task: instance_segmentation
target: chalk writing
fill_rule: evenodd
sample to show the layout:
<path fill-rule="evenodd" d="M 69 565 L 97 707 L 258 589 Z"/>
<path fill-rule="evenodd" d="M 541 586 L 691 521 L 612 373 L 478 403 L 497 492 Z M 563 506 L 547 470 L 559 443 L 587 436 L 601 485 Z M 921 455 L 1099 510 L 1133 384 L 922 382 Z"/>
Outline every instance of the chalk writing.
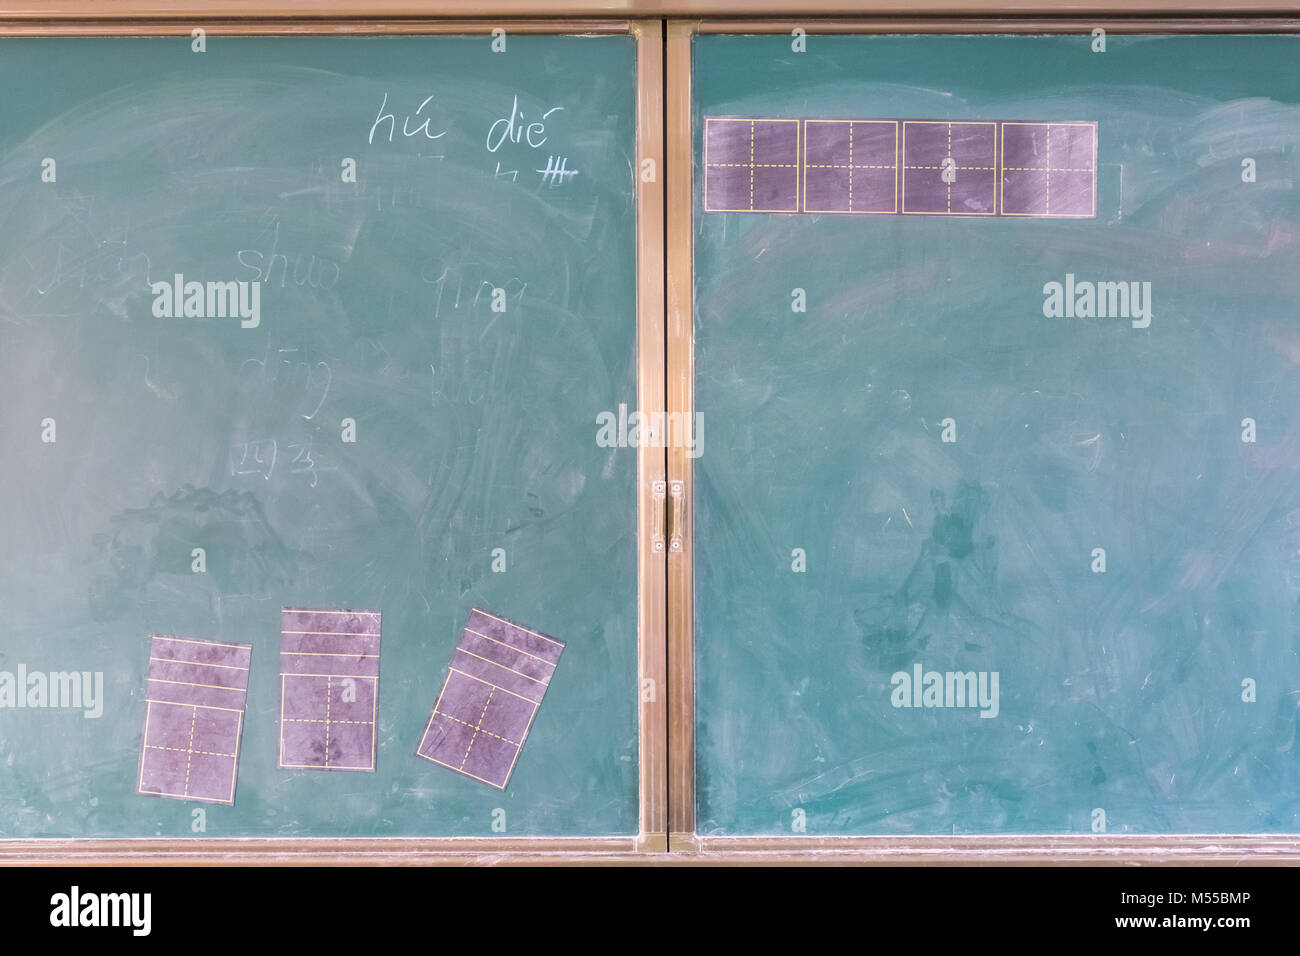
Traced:
<path fill-rule="evenodd" d="M 412 130 L 411 126 L 412 120 L 419 118 L 434 97 L 430 95 L 424 99 L 413 113 L 406 116 L 401 127 L 403 135 L 408 138 L 423 134 L 427 139 L 436 140 L 447 134 L 445 129 L 435 133 L 430 130 L 430 117 L 425 117 L 421 123 Z M 382 134 L 381 126 L 384 122 L 388 123 L 387 142 L 393 142 L 396 129 L 396 114 L 385 112 L 388 102 L 388 95 L 385 91 L 378 114 L 370 130 L 368 141 L 373 145 L 377 131 Z"/>

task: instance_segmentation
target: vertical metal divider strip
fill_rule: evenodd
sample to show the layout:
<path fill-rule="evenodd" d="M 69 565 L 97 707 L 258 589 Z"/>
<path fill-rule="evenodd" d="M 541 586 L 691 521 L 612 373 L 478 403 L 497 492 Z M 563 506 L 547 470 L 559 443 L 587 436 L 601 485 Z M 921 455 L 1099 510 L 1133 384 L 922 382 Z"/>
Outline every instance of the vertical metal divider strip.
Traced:
<path fill-rule="evenodd" d="M 675 426 L 666 437 L 669 485 L 682 482 L 682 506 L 675 512 L 680 519 L 681 549 L 668 552 L 669 776 L 669 849 L 695 849 L 694 651 L 693 556 L 694 552 L 692 462 L 682 441 L 694 441 L 692 229 L 693 158 L 691 119 L 691 46 L 696 27 L 693 21 L 669 20 L 667 26 L 666 76 L 667 166 L 667 288 L 666 337 L 668 425 Z"/>
<path fill-rule="evenodd" d="M 666 519 L 662 502 L 656 509 L 653 486 L 665 481 L 666 461 L 662 447 L 640 443 L 637 450 L 638 675 L 635 691 L 638 700 L 639 822 L 638 851 L 657 852 L 667 851 L 668 818 L 667 613 L 667 570 L 663 551 L 656 551 L 654 543 L 664 530 L 656 525 Z M 663 410 L 665 404 L 663 114 L 663 23 L 659 19 L 633 21 L 629 29 L 636 41 L 637 99 L 637 137 L 634 170 L 637 204 L 637 409 L 642 415 Z"/>

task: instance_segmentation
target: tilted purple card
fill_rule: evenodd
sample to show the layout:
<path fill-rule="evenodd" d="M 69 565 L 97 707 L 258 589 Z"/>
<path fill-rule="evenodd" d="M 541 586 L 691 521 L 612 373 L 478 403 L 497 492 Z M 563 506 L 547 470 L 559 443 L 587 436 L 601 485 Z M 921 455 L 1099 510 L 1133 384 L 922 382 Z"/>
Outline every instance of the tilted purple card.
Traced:
<path fill-rule="evenodd" d="M 417 752 L 419 756 L 503 790 L 506 786 L 565 644 L 560 641 L 475 608 L 469 617 Z"/>
<path fill-rule="evenodd" d="M 233 804 L 252 647 L 160 635 L 152 637 L 146 696 L 146 711 L 140 758 L 137 793 L 186 800 Z"/>
<path fill-rule="evenodd" d="M 375 771 L 377 702 L 381 629 L 381 612 L 284 608 L 282 612 L 281 660 L 282 690 L 279 767 L 286 768 Z"/>
<path fill-rule="evenodd" d="M 708 212 L 786 212 L 885 215 L 1016 216 L 1042 218 L 1093 218 L 1096 214 L 1097 123 L 1093 122 L 1050 122 L 878 119 L 797 119 L 706 117 L 704 133 L 704 209 Z"/>

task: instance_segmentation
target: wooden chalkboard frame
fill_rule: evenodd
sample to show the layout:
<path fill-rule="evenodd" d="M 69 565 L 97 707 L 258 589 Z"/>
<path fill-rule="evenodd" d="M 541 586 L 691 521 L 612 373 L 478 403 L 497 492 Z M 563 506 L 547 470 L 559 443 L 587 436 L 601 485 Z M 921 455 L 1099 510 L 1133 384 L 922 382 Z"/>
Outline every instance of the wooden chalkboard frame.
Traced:
<path fill-rule="evenodd" d="M 569 0 L 540 7 L 529 0 L 485 0 L 474 5 L 473 19 L 428 19 L 464 17 L 465 5 L 454 0 L 350 0 L 322 13 L 319 0 L 218 0 L 201 10 L 167 0 L 8 0 L 0 14 L 0 36 L 186 35 L 196 25 L 215 35 L 435 34 L 489 32 L 630 34 L 637 40 L 637 156 L 653 160 L 654 178 L 638 180 L 638 398 L 641 408 L 693 412 L 691 38 L 698 33 L 787 33 L 797 25 L 812 33 L 1068 32 L 1102 26 L 1109 32 L 1300 32 L 1300 20 L 1277 18 L 1293 9 L 1292 0 L 1248 0 L 1250 16 L 1189 20 L 1189 14 L 1221 11 L 1218 0 L 1144 0 L 1136 7 L 1121 0 L 1008 0 L 1000 10 L 1034 19 L 976 17 L 988 8 L 976 0 L 874 0 L 875 20 L 813 18 L 862 15 L 862 0 L 811 0 L 792 21 L 790 0 Z M 603 838 L 0 840 L 0 865 L 265 865 L 648 864 L 661 865 L 794 863 L 1096 865 L 1133 864 L 1300 864 L 1300 838 L 1288 835 L 889 837 L 714 837 L 695 834 L 693 603 L 690 460 L 681 449 L 641 450 L 638 461 L 638 574 L 639 676 L 658 691 L 639 705 L 639 836 Z M 656 556 L 647 545 L 668 519 L 651 492 L 656 481 L 682 481 L 687 506 L 672 517 L 686 544 L 680 552 Z M 742 16 L 785 16 L 787 20 L 664 20 L 627 18 Z"/>
<path fill-rule="evenodd" d="M 356 0 L 334 5 L 316 0 L 210 0 L 201 12 L 172 0 L 7 0 L 0 19 L 39 21 L 54 18 L 200 18 L 285 19 L 329 14 L 371 18 L 492 17 L 611 17 L 615 18 L 712 17 L 745 17 L 772 17 L 789 19 L 795 10 L 802 24 L 809 18 L 917 15 L 936 16 L 987 16 L 991 5 L 981 0 L 768 0 L 553 0 L 543 3 L 526 0 Z M 1224 0 L 1003 0 L 995 6 L 999 15 L 1094 16 L 1204 15 L 1223 16 Z M 1241 14 L 1293 14 L 1294 0 L 1238 0 L 1234 4 Z"/>
<path fill-rule="evenodd" d="M 666 463 L 662 448 L 638 447 L 637 488 L 638 686 L 626 690 L 638 696 L 639 741 L 638 834 L 624 837 L 449 838 L 49 839 L 0 840 L 0 865 L 280 865 L 327 864 L 418 865 L 492 862 L 521 864 L 570 863 L 581 860 L 630 861 L 667 850 L 667 723 L 663 692 L 641 693 L 648 680 L 653 688 L 666 688 L 666 563 L 650 546 L 655 533 L 663 535 L 664 510 L 655 507 L 653 485 L 665 481 Z M 636 176 L 637 315 L 636 346 L 638 408 L 651 411 L 664 408 L 664 331 L 663 204 L 662 21 L 536 19 L 532 20 L 222 19 L 197 11 L 191 16 L 167 3 L 168 19 L 121 19 L 131 12 L 160 14 L 160 5 L 61 3 L 40 4 L 40 19 L 15 4 L 0 15 L 0 36 L 187 36 L 198 26 L 210 35 L 415 35 L 482 34 L 486 39 L 494 28 L 522 34 L 585 35 L 631 35 L 636 43 L 636 150 L 638 171 L 648 159 L 652 175 Z M 119 17 L 103 18 L 106 9 Z"/>
<path fill-rule="evenodd" d="M 670 793 L 669 846 L 675 856 L 758 863 L 830 862 L 911 865 L 926 863 L 997 865 L 1234 864 L 1293 865 L 1300 861 L 1300 834 L 1241 835 L 1203 834 L 1153 835 L 842 836 L 720 837 L 695 833 L 693 535 L 686 534 L 684 549 L 669 556 L 669 609 Z M 937 20 L 879 18 L 868 20 L 671 20 L 667 26 L 667 261 L 668 309 L 667 323 L 668 411 L 693 421 L 693 232 L 692 38 L 702 34 L 790 34 L 797 26 L 810 34 L 863 33 L 883 34 L 1086 33 L 1099 26 L 1109 33 L 1300 33 L 1300 20 L 1252 16 L 1232 18 L 1106 19 L 1011 19 L 976 18 Z M 669 481 L 683 483 L 686 503 L 693 502 L 692 462 L 683 449 L 669 449 Z M 934 4 L 910 4 L 912 11 L 923 12 Z"/>

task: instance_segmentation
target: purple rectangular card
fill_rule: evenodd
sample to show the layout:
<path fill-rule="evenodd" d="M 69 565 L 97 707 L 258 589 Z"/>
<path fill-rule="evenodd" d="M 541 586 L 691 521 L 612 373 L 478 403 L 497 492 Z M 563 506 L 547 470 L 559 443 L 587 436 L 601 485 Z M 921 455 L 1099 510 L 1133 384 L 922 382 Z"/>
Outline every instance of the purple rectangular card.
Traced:
<path fill-rule="evenodd" d="M 810 120 L 805 121 L 803 182 L 804 212 L 839 213 L 893 214 L 897 212 L 898 155 L 900 124 L 897 120 Z"/>
<path fill-rule="evenodd" d="M 704 209 L 708 212 L 731 212 L 883 215 L 1002 216 L 1045 218 L 1096 218 L 1097 123 L 1093 122 L 875 119 L 802 119 L 706 117 L 704 131 Z"/>
<path fill-rule="evenodd" d="M 799 206 L 800 120 L 793 119 L 707 118 L 705 122 L 704 146 L 705 208 L 709 211 L 779 212 L 798 212 Z"/>
<path fill-rule="evenodd" d="M 449 667 L 449 671 L 417 751 L 417 755 L 497 788 L 505 788 L 565 644 L 560 641 L 475 608 L 471 613 Z"/>
<path fill-rule="evenodd" d="M 1052 218 L 1091 218 L 1096 216 L 1096 124 L 1091 122 L 1018 122 L 1006 121 L 1001 123 L 1001 188 L 1000 209 L 1001 215 Z"/>
<path fill-rule="evenodd" d="M 137 793 L 178 799 L 233 804 L 251 653 L 251 646 L 158 635 L 152 638 L 146 697 L 146 710 L 137 788 Z"/>
<path fill-rule="evenodd" d="M 281 665 L 282 685 L 279 767 L 286 768 L 375 771 L 377 696 L 382 615 L 375 611 L 282 609 Z"/>
<path fill-rule="evenodd" d="M 929 215 L 973 215 L 990 216 L 996 213 L 997 189 L 997 122 L 956 122 L 921 120 L 907 120 L 902 122 L 902 213 Z"/>

